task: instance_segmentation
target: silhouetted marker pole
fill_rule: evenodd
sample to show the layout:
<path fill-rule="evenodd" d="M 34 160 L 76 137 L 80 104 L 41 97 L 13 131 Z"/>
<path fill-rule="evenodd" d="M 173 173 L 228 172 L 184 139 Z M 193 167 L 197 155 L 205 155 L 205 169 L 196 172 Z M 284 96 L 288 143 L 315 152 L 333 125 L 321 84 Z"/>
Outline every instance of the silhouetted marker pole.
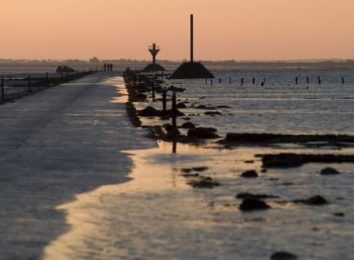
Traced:
<path fill-rule="evenodd" d="M 190 49 L 190 62 L 193 63 L 194 61 L 194 23 L 193 14 L 191 14 L 190 17 L 190 46 L 191 44 Z"/>
<path fill-rule="evenodd" d="M 342 85 L 346 84 L 345 83 L 344 77 L 341 78 Z"/>
<path fill-rule="evenodd" d="M 155 84 L 153 81 L 152 86 L 152 101 L 155 102 Z"/>
<path fill-rule="evenodd" d="M 28 75 L 28 80 L 27 78 L 28 84 L 28 91 L 31 92 L 32 92 L 31 85 L 31 77 L 32 76 Z"/>
<path fill-rule="evenodd" d="M 152 47 L 150 49 L 149 47 L 149 52 L 151 53 L 153 60 L 152 59 L 152 64 L 156 64 L 156 57 L 160 50 L 156 45 L 156 43 L 153 43 Z"/>
<path fill-rule="evenodd" d="M 5 99 L 4 84 L 4 79 L 2 76 L 1 81 L 1 97 L 4 102 Z"/>
<path fill-rule="evenodd" d="M 46 72 L 45 79 L 47 84 L 48 84 L 49 78 L 48 72 Z"/>
<path fill-rule="evenodd" d="M 162 103 L 163 109 L 163 113 L 166 113 L 166 103 L 167 89 L 165 88 L 163 88 L 162 93 L 162 101 L 163 105 Z"/>
<path fill-rule="evenodd" d="M 177 115 L 176 98 L 176 92 L 173 88 L 172 101 L 172 137 L 173 147 L 172 152 L 175 153 L 176 153 L 177 149 Z"/>

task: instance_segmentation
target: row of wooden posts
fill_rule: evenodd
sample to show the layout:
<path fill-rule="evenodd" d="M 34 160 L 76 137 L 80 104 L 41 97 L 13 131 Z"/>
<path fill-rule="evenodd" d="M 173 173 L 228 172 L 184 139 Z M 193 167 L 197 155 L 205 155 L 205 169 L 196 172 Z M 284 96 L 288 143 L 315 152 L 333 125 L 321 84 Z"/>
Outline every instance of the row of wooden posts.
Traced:
<path fill-rule="evenodd" d="M 240 84 L 242 87 L 245 83 L 245 78 L 243 77 L 241 78 L 240 79 Z M 319 75 L 317 78 L 317 82 L 320 86 L 322 83 L 322 79 Z M 299 77 L 295 77 L 294 81 L 297 86 L 299 83 Z M 345 78 L 343 77 L 341 77 L 340 82 L 343 86 L 345 83 Z M 266 83 L 266 78 L 263 78 L 262 82 L 261 80 L 261 86 L 264 86 Z M 310 78 L 308 75 L 306 78 L 306 84 L 309 85 L 310 83 Z M 255 85 L 256 83 L 256 78 L 252 77 L 254 78 L 251 78 L 252 85 Z M 222 78 L 218 78 L 218 83 L 221 84 L 222 84 L 223 80 Z M 230 76 L 229 80 L 229 84 L 231 84 L 234 82 L 232 78 Z M 210 85 L 213 85 L 214 81 L 213 79 L 210 79 Z M 205 82 L 205 84 L 208 84 L 208 80 L 206 77 Z"/>
<path fill-rule="evenodd" d="M 171 116 L 171 121 L 172 133 L 171 138 L 173 146 L 172 147 L 172 152 L 176 154 L 177 148 L 177 136 L 178 138 L 177 129 L 177 98 L 176 91 L 173 86 L 171 86 L 172 91 L 172 95 Z M 164 87 L 161 94 L 162 98 L 162 110 L 163 114 L 167 112 L 167 96 L 168 88 Z M 152 101 L 155 102 L 156 100 L 155 90 L 155 86 L 153 83 L 151 88 L 152 94 Z"/>

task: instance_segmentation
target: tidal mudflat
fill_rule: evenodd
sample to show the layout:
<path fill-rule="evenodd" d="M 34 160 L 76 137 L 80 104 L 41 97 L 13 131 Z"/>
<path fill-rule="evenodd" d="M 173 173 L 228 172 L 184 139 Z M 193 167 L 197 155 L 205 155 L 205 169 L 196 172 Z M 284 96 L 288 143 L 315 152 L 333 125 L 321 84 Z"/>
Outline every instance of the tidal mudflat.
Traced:
<path fill-rule="evenodd" d="M 104 186 L 92 192 L 80 195 L 76 201 L 58 207 L 66 213 L 71 229 L 51 243 L 45 250 L 45 257 L 52 259 L 66 257 L 81 259 L 93 258 L 104 259 L 128 258 L 211 259 L 265 259 L 283 257 L 305 259 L 353 259 L 354 234 L 351 229 L 354 221 L 352 213 L 354 207 L 352 189 L 354 179 L 352 161 L 317 161 L 313 159 L 322 155 L 341 158 L 354 155 L 352 144 L 346 139 L 336 143 L 315 139 L 319 136 L 334 135 L 345 135 L 352 136 L 354 127 L 351 112 L 352 86 L 337 86 L 334 82 L 327 85 L 297 86 L 291 84 L 291 72 L 257 72 L 272 74 L 274 78 L 266 88 L 259 85 L 238 86 L 240 83 L 216 85 L 210 88 L 201 81 L 178 84 L 185 92 L 178 94 L 179 101 L 186 104 L 178 109 L 185 115 L 178 117 L 178 125 L 189 122 L 198 127 L 215 128 L 219 137 L 200 141 L 177 143 L 177 154 L 172 153 L 172 145 L 168 140 L 168 120 L 161 120 L 159 116 L 135 116 L 134 121 L 149 129 L 151 137 L 157 138 L 158 147 L 128 152 L 134 164 L 129 183 Z M 300 142 L 290 141 L 230 145 L 220 142 L 229 133 L 240 133 L 317 136 Z M 274 155 L 277 159 L 282 154 L 299 154 L 304 163 L 282 167 L 267 167 L 264 163 L 264 155 Z M 131 113 L 136 115 L 148 106 L 161 110 L 161 102 L 152 102 L 150 89 L 140 101 L 135 100 L 128 106 Z M 188 136 L 188 128 L 180 128 L 180 134 Z M 206 111 L 219 111 L 221 114 L 205 114 Z"/>

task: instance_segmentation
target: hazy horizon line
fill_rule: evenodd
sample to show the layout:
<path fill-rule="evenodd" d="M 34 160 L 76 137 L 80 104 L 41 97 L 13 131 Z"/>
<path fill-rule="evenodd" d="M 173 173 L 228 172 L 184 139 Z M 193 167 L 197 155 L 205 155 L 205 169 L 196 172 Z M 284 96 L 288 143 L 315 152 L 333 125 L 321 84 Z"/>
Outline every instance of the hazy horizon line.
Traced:
<path fill-rule="evenodd" d="M 354 62 L 354 57 L 352 58 L 328 58 L 306 59 L 251 59 L 247 60 L 227 59 L 214 60 L 204 59 L 196 60 L 201 62 L 218 63 L 281 63 L 285 62 L 290 63 L 305 62 L 305 63 L 328 62 Z M 28 58 L 0 58 L 0 62 L 110 62 L 108 61 L 117 62 L 121 61 L 140 62 L 151 62 L 151 60 L 147 59 L 123 58 L 116 58 L 110 59 L 93 57 L 88 59 L 72 58 L 59 59 L 47 58 L 40 58 L 36 59 Z M 188 59 L 175 60 L 173 59 L 159 59 L 158 62 L 177 63 L 188 61 Z M 98 60 L 92 60 L 96 58 Z"/>

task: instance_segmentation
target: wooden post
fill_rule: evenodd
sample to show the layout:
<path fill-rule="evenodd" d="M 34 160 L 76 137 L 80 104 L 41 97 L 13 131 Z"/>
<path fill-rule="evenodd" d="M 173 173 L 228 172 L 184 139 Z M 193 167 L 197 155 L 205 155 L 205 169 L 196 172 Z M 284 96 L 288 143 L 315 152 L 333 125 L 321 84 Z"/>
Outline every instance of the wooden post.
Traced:
<path fill-rule="evenodd" d="M 177 149 L 177 114 L 176 97 L 176 92 L 173 88 L 172 103 L 172 137 L 173 147 L 172 152 L 175 153 L 176 153 Z"/>
<path fill-rule="evenodd" d="M 167 89 L 164 87 L 162 91 L 162 103 L 163 103 L 162 105 L 163 109 L 163 113 L 166 113 L 166 105 L 167 99 L 166 101 L 167 95 Z"/>
<path fill-rule="evenodd" d="M 153 81 L 152 86 L 152 101 L 155 102 L 155 85 Z"/>
<path fill-rule="evenodd" d="M 1 81 L 1 97 L 4 102 L 5 99 L 4 84 L 4 79 L 2 76 Z"/>
<path fill-rule="evenodd" d="M 32 76 L 28 75 L 28 80 L 27 78 L 28 84 L 28 91 L 31 92 L 32 92 L 31 85 L 31 77 Z"/>

